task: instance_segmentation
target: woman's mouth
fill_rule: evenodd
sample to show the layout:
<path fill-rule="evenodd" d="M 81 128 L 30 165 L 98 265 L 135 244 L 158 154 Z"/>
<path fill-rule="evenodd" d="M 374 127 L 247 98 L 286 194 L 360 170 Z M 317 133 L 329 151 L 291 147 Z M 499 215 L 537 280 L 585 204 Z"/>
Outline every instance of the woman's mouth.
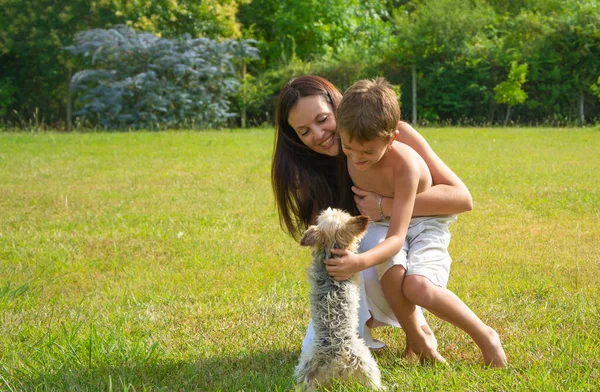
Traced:
<path fill-rule="evenodd" d="M 334 135 L 331 135 L 329 138 L 324 141 L 325 142 L 320 143 L 320 146 L 325 149 L 328 149 L 333 145 L 334 141 Z"/>

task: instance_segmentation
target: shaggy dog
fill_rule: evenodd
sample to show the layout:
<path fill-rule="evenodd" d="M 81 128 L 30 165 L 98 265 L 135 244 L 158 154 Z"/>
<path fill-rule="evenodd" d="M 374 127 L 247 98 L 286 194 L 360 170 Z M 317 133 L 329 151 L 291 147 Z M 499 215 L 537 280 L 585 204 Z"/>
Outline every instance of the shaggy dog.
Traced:
<path fill-rule="evenodd" d="M 317 226 L 310 226 L 299 243 L 304 246 L 311 246 L 313 261 L 308 273 L 310 284 L 310 298 L 311 316 L 314 324 L 315 336 L 309 347 L 302 353 L 294 375 L 298 387 L 310 390 L 320 387 L 330 387 L 336 382 L 355 382 L 372 389 L 381 389 L 380 372 L 375 361 L 365 343 L 358 335 L 358 312 L 360 289 L 360 275 L 356 274 L 350 280 L 336 281 L 328 274 L 324 260 L 331 257 L 331 248 L 346 249 L 354 253 L 368 225 L 368 218 L 364 216 L 353 217 L 341 210 L 328 208 L 317 215 Z"/>

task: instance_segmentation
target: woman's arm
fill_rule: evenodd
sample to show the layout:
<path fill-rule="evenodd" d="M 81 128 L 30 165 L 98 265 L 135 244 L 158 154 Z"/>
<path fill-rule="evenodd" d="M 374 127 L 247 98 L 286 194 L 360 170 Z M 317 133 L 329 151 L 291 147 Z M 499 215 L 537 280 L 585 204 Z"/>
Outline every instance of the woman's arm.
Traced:
<path fill-rule="evenodd" d="M 427 142 L 412 126 L 401 121 L 398 125 L 399 134 L 396 140 L 411 147 L 424 159 L 431 173 L 434 186 L 417 195 L 412 216 L 427 216 L 456 214 L 472 210 L 473 204 L 471 195 L 467 187 L 453 171 L 440 159 Z M 354 199 L 362 214 L 368 216 L 374 221 L 380 220 L 381 216 L 379 209 L 379 195 L 353 187 L 355 195 Z M 384 216 L 389 217 L 392 213 L 393 198 L 383 197 L 382 202 L 382 209 Z"/>

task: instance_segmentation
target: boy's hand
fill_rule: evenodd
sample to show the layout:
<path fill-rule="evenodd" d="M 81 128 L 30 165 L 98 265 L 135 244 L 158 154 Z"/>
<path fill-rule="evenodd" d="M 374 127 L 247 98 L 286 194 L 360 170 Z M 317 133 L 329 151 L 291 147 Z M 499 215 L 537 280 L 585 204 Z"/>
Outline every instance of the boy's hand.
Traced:
<path fill-rule="evenodd" d="M 380 195 L 373 192 L 363 190 L 355 186 L 352 186 L 352 190 L 354 193 L 354 200 L 358 208 L 360 213 L 365 216 L 368 216 L 370 220 L 375 221 L 380 220 L 381 216 L 378 205 Z"/>
<path fill-rule="evenodd" d="M 327 272 L 336 280 L 346 280 L 351 278 L 355 274 L 362 270 L 362 260 L 360 256 L 342 249 L 332 249 L 331 253 L 340 257 L 338 258 L 333 258 L 324 260 Z"/>

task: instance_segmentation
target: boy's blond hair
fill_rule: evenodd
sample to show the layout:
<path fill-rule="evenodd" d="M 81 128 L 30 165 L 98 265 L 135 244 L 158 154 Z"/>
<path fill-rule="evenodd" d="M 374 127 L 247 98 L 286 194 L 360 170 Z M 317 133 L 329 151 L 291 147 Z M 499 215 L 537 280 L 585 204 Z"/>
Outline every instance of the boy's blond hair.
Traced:
<path fill-rule="evenodd" d="M 357 82 L 347 89 L 336 112 L 337 130 L 344 131 L 351 141 L 355 139 L 360 143 L 378 138 L 389 140 L 393 135 L 400 117 L 400 109 L 396 94 L 390 84 L 382 77 L 374 79 L 364 79 Z"/>

